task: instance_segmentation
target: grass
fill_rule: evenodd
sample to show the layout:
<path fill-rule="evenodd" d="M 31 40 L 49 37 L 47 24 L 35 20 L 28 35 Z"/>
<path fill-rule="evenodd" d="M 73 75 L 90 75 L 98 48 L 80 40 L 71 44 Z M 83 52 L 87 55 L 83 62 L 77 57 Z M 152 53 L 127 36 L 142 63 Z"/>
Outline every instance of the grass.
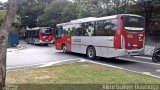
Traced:
<path fill-rule="evenodd" d="M 75 84 L 93 84 L 92 88 L 93 87 L 95 87 L 95 84 L 160 84 L 160 79 L 159 79 L 144 75 L 126 71 L 113 68 L 104 66 L 96 65 L 98 64 L 84 63 L 78 63 L 74 64 L 69 64 L 60 66 L 56 66 L 44 68 L 40 68 L 25 70 L 12 71 L 8 71 L 7 74 L 6 83 L 9 84 L 25 84 L 36 85 L 40 84 L 45 86 L 47 83 L 47 85 L 54 84 L 59 84 L 54 86 L 61 87 L 60 83 L 61 84 L 74 84 L 75 87 Z M 45 90 L 51 90 L 48 85 L 48 89 Z M 81 90 L 84 86 L 81 86 Z M 75 90 L 73 89 L 67 89 L 70 90 Z M 36 89 L 31 89 L 34 90 L 38 90 Z M 62 88 L 61 90 L 63 90 Z"/>

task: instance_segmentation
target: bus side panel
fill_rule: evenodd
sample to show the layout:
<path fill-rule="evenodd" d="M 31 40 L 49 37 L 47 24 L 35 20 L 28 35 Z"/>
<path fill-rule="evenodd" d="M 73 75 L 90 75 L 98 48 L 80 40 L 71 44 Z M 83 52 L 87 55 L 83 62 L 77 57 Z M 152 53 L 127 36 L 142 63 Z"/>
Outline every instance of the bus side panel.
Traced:
<path fill-rule="evenodd" d="M 56 38 L 55 46 L 56 50 L 62 50 L 62 46 L 63 38 L 58 38 L 57 40 Z"/>
<path fill-rule="evenodd" d="M 71 37 L 69 36 L 64 36 L 62 37 L 58 39 L 57 39 L 55 44 L 56 46 L 56 50 L 62 50 L 62 45 L 66 45 L 67 47 L 67 51 L 71 52 Z"/>
<path fill-rule="evenodd" d="M 115 35 L 114 40 L 114 48 L 117 49 L 121 49 L 121 32 L 122 24 L 121 17 L 118 17 L 118 29 Z"/>
<path fill-rule="evenodd" d="M 86 54 L 86 50 L 89 44 L 91 44 L 91 42 L 93 42 L 91 38 L 92 37 L 88 38 L 84 36 L 73 36 L 72 39 L 72 50 L 71 48 L 72 52 L 80 53 L 85 54 Z"/>
<path fill-rule="evenodd" d="M 67 51 L 71 52 L 71 36 L 64 36 L 63 39 L 64 44 L 67 46 Z"/>
<path fill-rule="evenodd" d="M 97 36 L 99 37 L 95 36 L 91 37 L 85 36 L 78 36 L 80 37 L 76 36 L 78 37 L 74 36 L 76 37 L 72 37 L 72 52 L 80 53 L 85 54 L 86 54 L 87 47 L 89 46 L 93 46 L 96 50 L 96 55 L 101 57 L 105 57 L 109 58 L 118 56 L 122 56 L 126 54 L 125 51 L 126 50 L 119 49 L 115 49 L 113 46 L 114 42 L 113 44 L 114 40 L 113 42 L 114 38 L 114 36 Z"/>
<path fill-rule="evenodd" d="M 96 55 L 98 56 L 102 56 L 102 53 L 101 48 L 99 42 L 100 44 L 99 40 L 100 41 L 98 37 L 83 36 L 76 36 L 72 37 L 72 52 L 80 53 L 85 54 L 86 54 L 87 48 L 87 47 L 92 46 L 94 47 L 96 51 Z"/>
<path fill-rule="evenodd" d="M 126 49 L 120 49 L 108 48 L 108 56 L 107 57 L 109 58 L 121 56 L 127 55 L 126 51 L 124 50 Z M 106 57 L 106 56 L 105 55 L 105 57 Z"/>

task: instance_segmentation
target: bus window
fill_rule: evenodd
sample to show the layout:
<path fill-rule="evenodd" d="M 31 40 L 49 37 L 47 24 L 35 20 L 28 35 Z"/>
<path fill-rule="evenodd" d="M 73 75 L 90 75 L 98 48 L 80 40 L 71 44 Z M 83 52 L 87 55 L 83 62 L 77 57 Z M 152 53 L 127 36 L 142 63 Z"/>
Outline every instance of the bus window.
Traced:
<path fill-rule="evenodd" d="M 96 24 L 95 28 L 96 28 L 95 32 L 95 36 L 114 36 L 118 28 L 118 19 L 111 19 L 107 20 L 97 21 Z"/>
<path fill-rule="evenodd" d="M 49 28 L 45 28 L 47 29 L 42 29 L 41 31 L 43 35 L 51 35 L 52 34 L 52 30 Z"/>
<path fill-rule="evenodd" d="M 127 31 L 144 31 L 145 21 L 144 23 L 144 18 L 142 17 L 128 16 L 124 16 L 124 26 Z"/>
<path fill-rule="evenodd" d="M 94 34 L 94 30 L 95 30 L 94 26 L 94 22 L 90 22 L 89 21 L 88 26 L 86 30 L 87 36 L 93 36 Z"/>
<path fill-rule="evenodd" d="M 61 28 L 57 28 L 56 31 L 56 37 L 58 38 L 62 36 L 62 33 L 63 29 Z"/>
<path fill-rule="evenodd" d="M 110 24 L 111 22 L 111 32 L 110 30 L 111 33 L 110 34 L 114 36 L 116 32 L 118 29 L 118 19 L 111 19 L 110 22 L 111 20 Z"/>

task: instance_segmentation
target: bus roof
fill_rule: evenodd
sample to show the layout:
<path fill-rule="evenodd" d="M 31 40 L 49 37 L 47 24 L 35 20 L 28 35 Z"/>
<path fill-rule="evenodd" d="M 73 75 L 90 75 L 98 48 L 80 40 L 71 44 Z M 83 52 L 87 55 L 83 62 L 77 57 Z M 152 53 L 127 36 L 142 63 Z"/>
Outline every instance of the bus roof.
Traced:
<path fill-rule="evenodd" d="M 100 20 L 113 19 L 118 17 L 119 16 L 130 16 L 143 17 L 139 15 L 129 14 L 117 14 L 119 15 L 106 16 L 104 17 L 100 17 L 99 16 L 98 21 Z"/>
<path fill-rule="evenodd" d="M 71 23 L 69 22 L 65 23 L 62 23 L 56 25 L 58 26 L 67 25 Z"/>
<path fill-rule="evenodd" d="M 77 23 L 90 22 L 95 21 L 99 18 L 95 17 L 86 17 L 88 18 L 84 18 L 73 20 L 69 21 L 72 23 Z"/>
<path fill-rule="evenodd" d="M 116 15 L 109 16 L 101 17 L 90 17 L 84 18 L 73 20 L 70 21 L 70 22 L 58 24 L 56 25 L 58 26 L 67 25 L 74 24 L 78 23 L 76 24 L 80 23 L 83 23 L 88 22 L 97 21 L 104 20 L 117 18 L 119 16 L 132 16 L 141 17 L 143 16 L 132 14 L 120 14 Z"/>
<path fill-rule="evenodd" d="M 88 18 L 84 18 L 73 20 L 69 21 L 71 22 L 57 24 L 57 26 L 68 25 L 74 24 L 77 23 L 77 24 L 80 23 L 88 22 L 95 21 L 99 18 L 93 17 L 86 17 Z"/>
<path fill-rule="evenodd" d="M 29 28 L 27 27 L 28 32 L 29 31 L 32 31 L 42 29 L 51 28 L 49 27 L 41 27 Z"/>

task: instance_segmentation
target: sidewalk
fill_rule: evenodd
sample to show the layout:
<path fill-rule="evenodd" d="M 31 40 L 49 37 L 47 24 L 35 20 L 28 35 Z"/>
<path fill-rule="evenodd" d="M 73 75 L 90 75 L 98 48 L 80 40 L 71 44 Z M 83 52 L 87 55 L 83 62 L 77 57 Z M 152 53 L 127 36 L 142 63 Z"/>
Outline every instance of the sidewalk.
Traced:
<path fill-rule="evenodd" d="M 155 47 L 156 46 L 152 46 L 146 45 L 145 47 L 144 56 L 149 57 L 151 57 L 153 54 Z"/>
<path fill-rule="evenodd" d="M 24 49 L 26 47 L 19 45 L 17 47 L 7 48 L 7 52 L 12 52 Z"/>

